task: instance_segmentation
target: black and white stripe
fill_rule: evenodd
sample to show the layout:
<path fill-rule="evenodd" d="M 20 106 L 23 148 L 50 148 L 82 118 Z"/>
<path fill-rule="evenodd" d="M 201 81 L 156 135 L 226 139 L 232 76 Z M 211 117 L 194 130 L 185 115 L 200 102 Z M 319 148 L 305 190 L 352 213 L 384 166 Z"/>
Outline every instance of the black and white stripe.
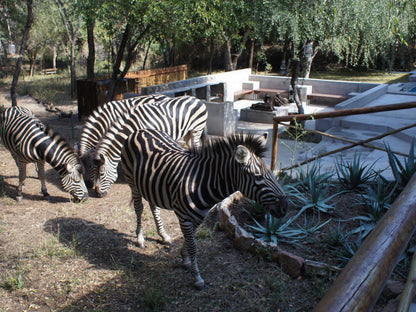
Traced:
<path fill-rule="evenodd" d="M 236 191 L 240 191 L 246 196 L 262 205 L 275 216 L 280 217 L 285 214 L 287 207 L 287 198 L 272 172 L 268 169 L 262 157 L 265 150 L 265 138 L 259 137 L 238 135 L 213 140 L 203 144 L 200 148 L 185 150 L 165 134 L 154 130 L 140 130 L 129 136 L 122 150 L 121 163 L 124 174 L 132 192 L 132 196 L 137 217 L 137 232 L 139 246 L 144 247 L 144 240 L 141 227 L 142 197 L 148 201 L 154 215 L 159 216 L 159 207 L 173 210 L 178 217 L 181 229 L 185 239 L 182 254 L 184 263 L 190 265 L 195 287 L 200 288 L 204 287 L 204 282 L 199 273 L 196 257 L 196 243 L 194 232 L 214 205 Z M 167 236 L 159 217 L 156 220 L 157 228 L 163 239 Z"/>
<path fill-rule="evenodd" d="M 19 169 L 19 184 L 17 190 L 17 199 L 20 200 L 24 197 L 22 193 L 26 176 L 26 167 L 28 163 L 35 163 L 37 166 L 39 178 L 41 182 L 41 190 L 45 198 L 49 198 L 46 187 L 44 171 L 45 162 L 48 162 L 59 174 L 61 178 L 61 183 L 64 190 L 69 193 L 74 200 L 78 201 L 88 198 L 88 192 L 81 173 L 81 166 L 78 156 L 70 145 L 61 137 L 49 129 L 26 108 L 16 106 L 6 109 L 1 116 L 1 137 L 5 147 L 9 150 L 15 161 Z"/>
<path fill-rule="evenodd" d="M 107 102 L 103 106 L 99 106 L 87 119 L 83 128 L 78 146 L 78 153 L 84 168 L 84 177 L 87 187 L 91 188 L 93 185 L 90 175 L 93 165 L 93 153 L 97 144 L 107 132 L 116 122 L 123 123 L 130 115 L 132 110 L 137 106 L 146 103 L 152 103 L 170 98 L 166 96 L 157 94 L 153 95 L 140 96 L 132 98 L 116 101 Z"/>
<path fill-rule="evenodd" d="M 95 188 L 98 196 L 105 196 L 115 182 L 118 176 L 117 168 L 120 160 L 120 155 L 123 144 L 129 135 L 133 132 L 140 129 L 155 129 L 167 133 L 175 141 L 183 139 L 187 142 L 189 146 L 199 146 L 201 137 L 206 128 L 207 110 L 204 103 L 195 97 L 186 96 L 160 101 L 150 104 L 144 104 L 135 107 L 130 116 L 124 123 L 116 123 L 107 133 L 97 145 L 94 154 L 94 158 L 95 170 L 91 170 L 91 177 L 93 177 L 95 182 Z"/>

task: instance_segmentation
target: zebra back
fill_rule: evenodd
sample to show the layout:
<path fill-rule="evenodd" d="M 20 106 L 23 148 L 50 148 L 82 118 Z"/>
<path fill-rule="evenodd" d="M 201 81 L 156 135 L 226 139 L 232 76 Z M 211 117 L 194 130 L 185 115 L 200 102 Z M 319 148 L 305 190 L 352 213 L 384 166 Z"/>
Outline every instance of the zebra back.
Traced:
<path fill-rule="evenodd" d="M 130 115 L 130 111 L 135 107 L 140 104 L 160 101 L 168 98 L 167 96 L 155 94 L 157 95 L 147 95 L 116 101 L 107 102 L 103 106 L 99 106 L 87 119 L 82 131 L 79 144 L 79 155 L 82 156 L 86 154 L 89 150 L 94 149 L 96 145 L 112 126 L 115 122 L 119 122 Z"/>
<path fill-rule="evenodd" d="M 95 166 L 95 170 L 91 170 L 91 175 L 96 182 L 96 190 L 98 195 L 103 195 L 107 193 L 118 177 L 117 167 L 120 160 L 120 154 L 124 143 L 128 136 L 133 132 L 140 129 L 155 129 L 168 134 L 175 142 L 186 137 L 192 140 L 192 145 L 189 141 L 187 145 L 199 146 L 201 137 L 206 127 L 206 122 L 208 115 L 206 107 L 204 103 L 198 99 L 189 96 L 185 96 L 162 101 L 152 104 L 146 104 L 135 107 L 129 118 L 124 124 L 118 123 L 113 126 L 97 145 L 94 156 Z"/>
<path fill-rule="evenodd" d="M 80 200 L 85 198 L 88 194 L 81 172 L 81 166 L 78 156 L 72 147 L 64 139 L 40 122 L 28 109 L 20 107 L 9 107 L 2 115 L 1 137 L 5 146 L 10 152 L 17 163 L 27 163 L 48 162 L 60 175 L 63 189 L 71 194 L 75 199 Z"/>

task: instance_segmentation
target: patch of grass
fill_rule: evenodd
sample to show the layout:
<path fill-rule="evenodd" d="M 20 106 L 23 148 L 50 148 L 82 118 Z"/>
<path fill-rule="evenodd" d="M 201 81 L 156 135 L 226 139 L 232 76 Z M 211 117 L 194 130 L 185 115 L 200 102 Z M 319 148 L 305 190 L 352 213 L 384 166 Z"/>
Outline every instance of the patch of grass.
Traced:
<path fill-rule="evenodd" d="M 158 289 L 153 286 L 148 287 L 144 288 L 142 296 L 142 300 L 147 311 L 161 311 L 164 306 L 166 305 L 167 299 L 162 291 Z"/>
<path fill-rule="evenodd" d="M 69 75 L 61 74 L 52 76 L 34 76 L 31 80 L 25 81 L 19 81 L 17 89 L 17 93 L 21 95 L 28 95 L 45 103 L 52 103 L 56 105 L 61 104 L 69 103 L 72 99 L 70 93 L 70 80 Z"/>
<path fill-rule="evenodd" d="M 310 78 L 332 80 L 351 81 L 371 83 L 376 83 L 380 84 L 385 83 L 389 84 L 401 82 L 408 82 L 409 73 L 389 73 L 385 71 L 367 70 L 369 71 L 358 71 L 350 69 L 340 68 L 329 68 L 324 71 L 315 71 L 310 73 Z"/>
<path fill-rule="evenodd" d="M 41 245 L 33 250 L 35 256 L 40 258 L 44 257 L 57 258 L 68 258 L 76 256 L 78 253 L 77 248 L 78 242 L 77 233 L 74 233 L 72 240 L 68 247 L 64 246 L 59 242 L 59 238 L 55 236 L 52 237 Z"/>
<path fill-rule="evenodd" d="M 2 280 L 0 287 L 6 290 L 13 291 L 13 290 L 17 290 L 23 288 L 24 285 L 23 274 L 20 270 L 16 272 L 12 273 L 9 272 L 1 276 Z"/>

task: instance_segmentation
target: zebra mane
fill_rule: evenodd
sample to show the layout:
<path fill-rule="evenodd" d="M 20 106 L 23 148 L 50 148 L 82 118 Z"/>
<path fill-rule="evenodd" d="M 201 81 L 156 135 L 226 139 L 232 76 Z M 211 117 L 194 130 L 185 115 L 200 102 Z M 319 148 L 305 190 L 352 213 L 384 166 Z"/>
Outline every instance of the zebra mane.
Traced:
<path fill-rule="evenodd" d="M 46 136 L 50 137 L 52 141 L 53 141 L 58 145 L 65 147 L 65 150 L 71 153 L 73 153 L 77 156 L 76 158 L 78 159 L 78 155 L 75 150 L 75 148 L 70 145 L 65 138 L 61 136 L 58 132 L 53 131 L 50 127 L 46 125 L 45 127 L 39 127 L 45 134 Z"/>
<path fill-rule="evenodd" d="M 251 133 L 245 134 L 239 133 L 241 134 L 236 134 L 225 137 L 212 138 L 206 141 L 198 148 L 194 148 L 192 152 L 198 154 L 211 154 L 224 153 L 228 146 L 233 151 L 238 145 L 242 145 L 249 149 L 252 153 L 261 158 L 265 156 L 267 149 L 262 138 L 258 136 Z"/>

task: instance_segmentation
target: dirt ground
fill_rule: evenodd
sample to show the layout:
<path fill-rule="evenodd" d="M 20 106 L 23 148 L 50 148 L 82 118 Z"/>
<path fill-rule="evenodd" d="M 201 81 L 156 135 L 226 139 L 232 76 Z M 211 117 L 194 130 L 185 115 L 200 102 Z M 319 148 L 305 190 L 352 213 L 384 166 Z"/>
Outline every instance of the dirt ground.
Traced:
<path fill-rule="evenodd" d="M 34 165 L 29 165 L 23 203 L 15 202 L 18 170 L 8 151 L 0 144 L 0 311 L 215 311 L 311 311 L 324 294 L 334 277 L 330 273 L 326 276 L 304 276 L 294 279 L 283 272 L 277 263 L 269 262 L 258 256 L 236 250 L 226 234 L 216 229 L 215 225 L 200 230 L 197 237 L 199 249 L 197 255 L 202 276 L 207 284 L 203 291 L 194 291 L 190 274 L 181 267 L 179 249 L 183 240 L 176 218 L 171 211 L 161 211 L 167 231 L 173 239 L 172 247 L 161 244 L 149 209 L 145 206 L 144 221 L 146 248 L 137 248 L 135 237 L 135 215 L 130 203 L 130 189 L 121 180 L 113 186 L 107 197 L 100 199 L 91 194 L 86 202 L 78 204 L 70 202 L 67 194 L 60 189 L 58 174 L 47 165 L 47 185 L 51 198 L 50 202 L 44 201 L 40 193 L 40 184 L 37 178 Z M 43 106 L 26 97 L 19 99 L 19 104 L 30 107 L 39 118 L 47 122 L 52 128 L 65 135 L 71 143 L 75 142 L 82 128 L 82 122 L 69 118 L 59 118 L 59 114 L 46 111 Z M 77 109 L 73 104 L 59 108 L 67 112 Z"/>

